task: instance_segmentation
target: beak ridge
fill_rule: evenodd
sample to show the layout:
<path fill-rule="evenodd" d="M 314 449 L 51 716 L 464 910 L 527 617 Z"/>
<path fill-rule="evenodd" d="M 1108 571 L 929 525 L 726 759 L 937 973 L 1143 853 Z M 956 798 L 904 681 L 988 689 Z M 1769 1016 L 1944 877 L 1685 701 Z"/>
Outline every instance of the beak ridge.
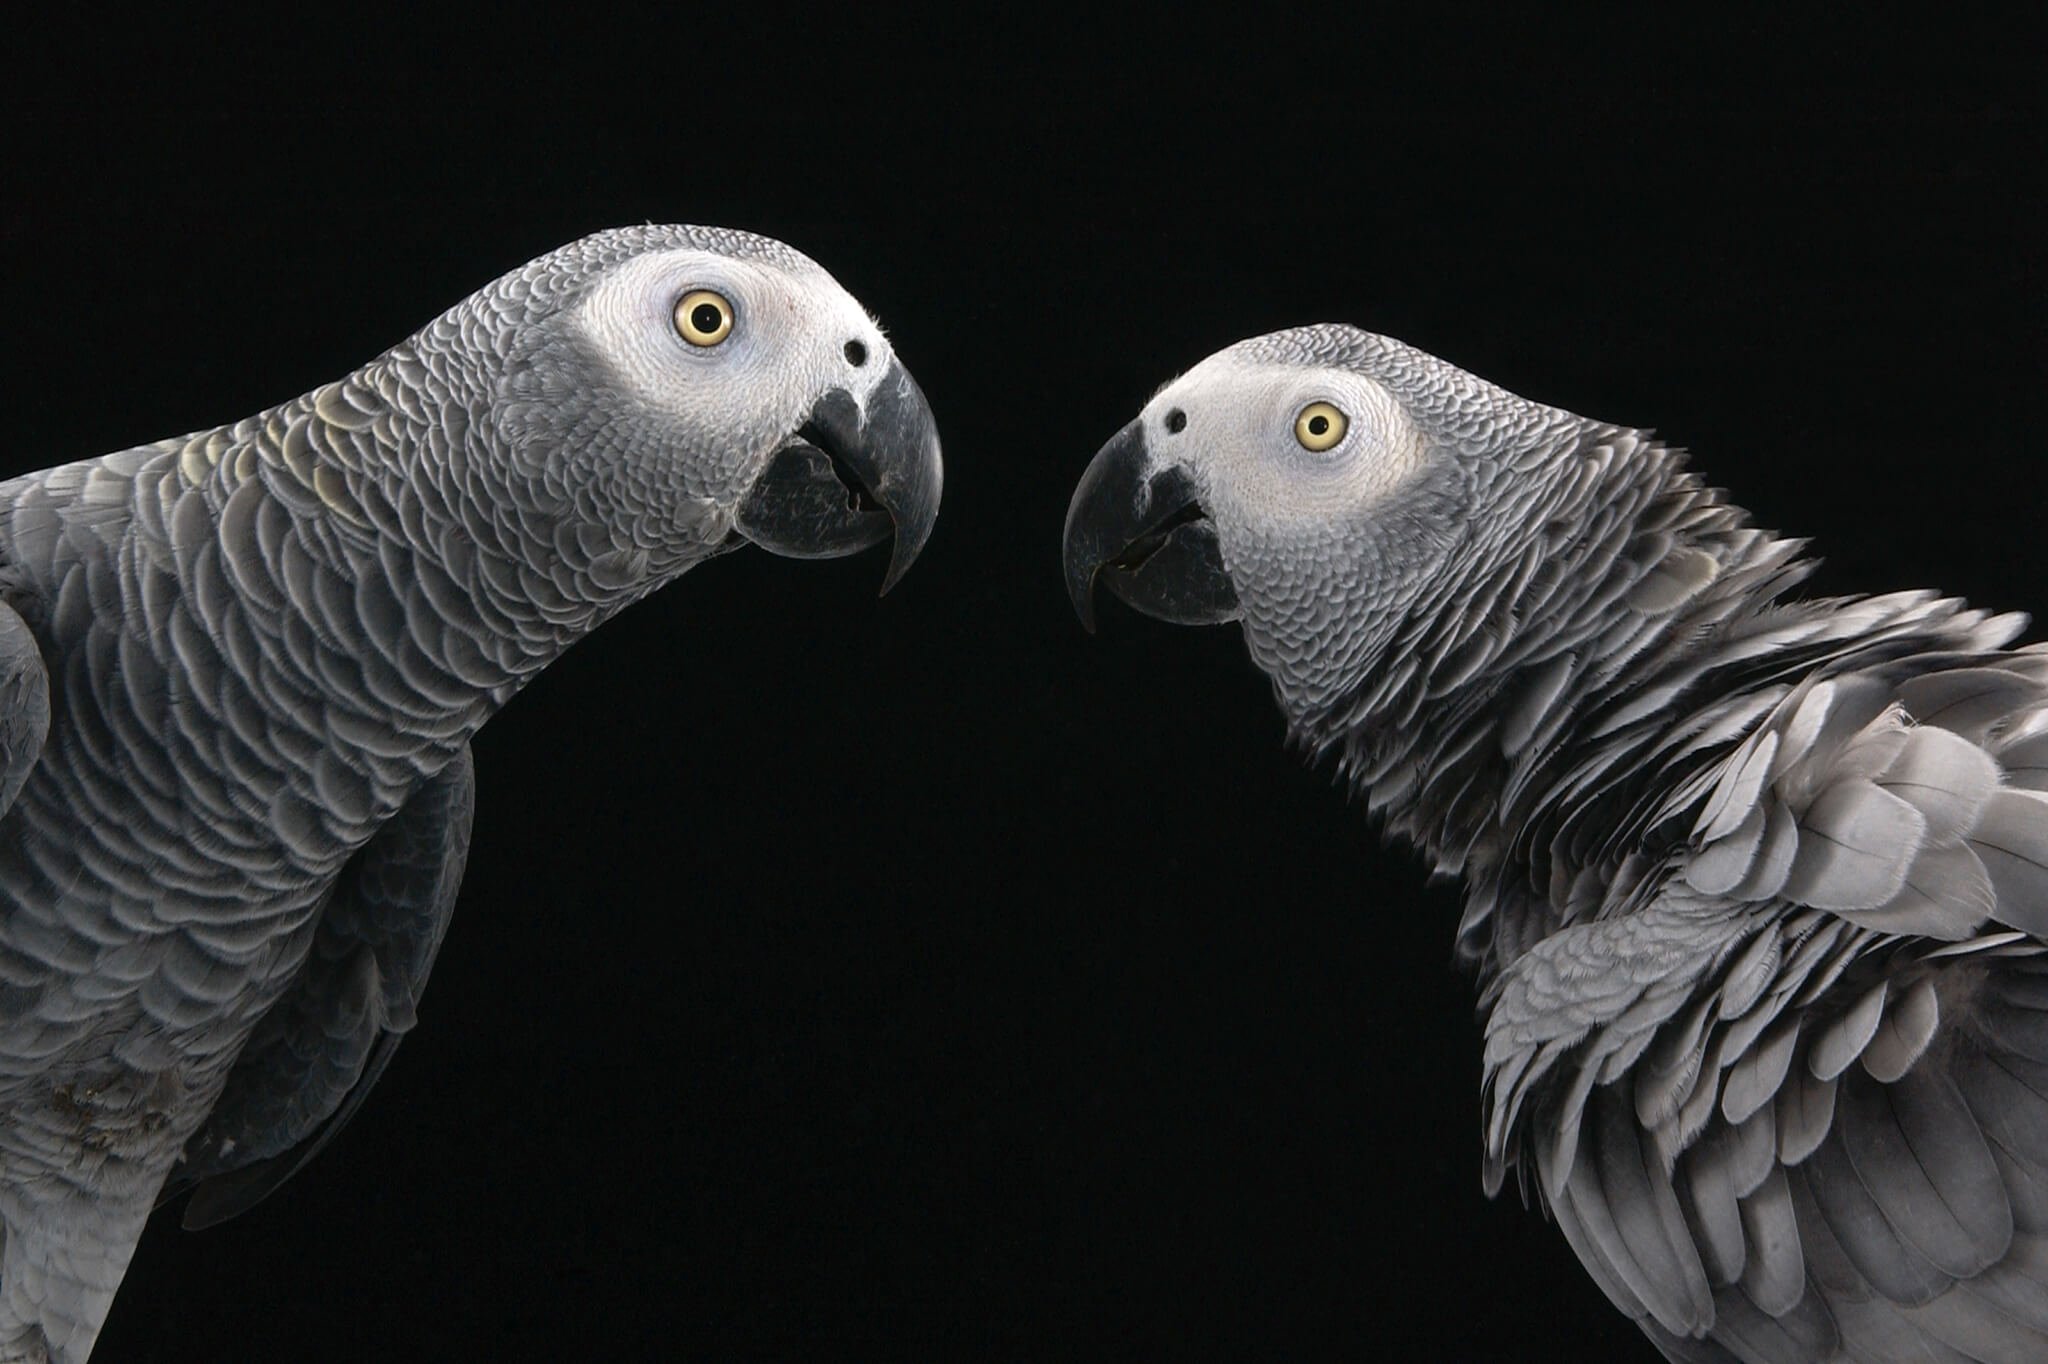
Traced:
<path fill-rule="evenodd" d="M 885 594 L 903 577 L 924 547 L 936 522 L 943 486 L 943 462 L 935 422 L 923 393 L 907 369 L 894 360 L 869 402 L 862 427 L 864 439 L 858 452 L 847 459 L 894 521 L 895 536 L 891 559 L 880 591 Z"/>

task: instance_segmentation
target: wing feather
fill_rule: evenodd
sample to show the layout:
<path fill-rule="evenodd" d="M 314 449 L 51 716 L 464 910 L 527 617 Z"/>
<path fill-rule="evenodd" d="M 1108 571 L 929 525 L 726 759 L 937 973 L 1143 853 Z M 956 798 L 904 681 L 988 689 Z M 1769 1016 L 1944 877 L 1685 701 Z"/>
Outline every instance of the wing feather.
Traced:
<path fill-rule="evenodd" d="M 183 1166 L 162 1197 L 197 1186 L 183 1216 L 186 1227 L 210 1226 L 253 1207 L 315 1157 L 352 1116 L 389 1064 L 399 1042 L 415 1022 L 418 1001 L 453 909 L 467 851 L 474 796 L 473 769 L 466 751 L 417 793 L 345 867 L 321 916 L 306 963 L 293 985 L 260 1023 L 213 1111 L 186 1147 Z"/>
<path fill-rule="evenodd" d="M 39 758 L 50 725 L 49 680 L 37 642 L 24 619 L 5 601 L 0 599 L 0 817 L 4 817 Z"/>

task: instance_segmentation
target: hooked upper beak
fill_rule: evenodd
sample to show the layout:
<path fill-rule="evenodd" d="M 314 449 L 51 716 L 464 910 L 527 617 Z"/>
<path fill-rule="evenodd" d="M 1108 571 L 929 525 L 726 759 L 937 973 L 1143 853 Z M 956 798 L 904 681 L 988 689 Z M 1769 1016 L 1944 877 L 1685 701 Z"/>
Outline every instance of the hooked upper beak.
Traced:
<path fill-rule="evenodd" d="M 1216 529 L 1198 501 L 1196 487 L 1183 469 L 1170 465 L 1147 477 L 1148 453 L 1143 425 L 1133 420 L 1097 453 L 1076 488 L 1065 523 L 1063 554 L 1068 591 L 1085 629 L 1095 630 L 1093 591 L 1099 578 L 1125 603 L 1148 615 L 1178 624 L 1215 624 L 1238 618 L 1236 592 L 1223 566 Z"/>
<path fill-rule="evenodd" d="M 827 391 L 788 443 L 777 449 L 736 510 L 735 523 L 748 540 L 776 554 L 799 558 L 841 557 L 878 543 L 894 529 L 895 544 L 881 591 L 886 594 L 912 565 L 932 531 L 941 498 L 943 470 L 935 422 L 921 390 L 901 363 L 893 359 L 863 411 L 846 390 Z"/>

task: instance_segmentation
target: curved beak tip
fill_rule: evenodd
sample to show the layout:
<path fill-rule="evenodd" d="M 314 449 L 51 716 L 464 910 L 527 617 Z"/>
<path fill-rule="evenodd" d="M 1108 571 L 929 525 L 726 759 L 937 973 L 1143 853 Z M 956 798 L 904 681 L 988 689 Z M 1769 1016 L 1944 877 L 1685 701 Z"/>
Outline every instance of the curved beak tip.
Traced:
<path fill-rule="evenodd" d="M 882 473 L 874 493 L 894 521 L 895 535 L 890 562 L 879 591 L 884 596 L 900 581 L 924 549 L 935 526 L 943 491 L 944 465 L 936 423 L 919 386 L 899 361 L 882 383 L 867 419 L 880 440 L 900 451 L 896 464 Z"/>
<path fill-rule="evenodd" d="M 937 438 L 933 436 L 928 454 L 918 467 L 925 476 L 911 480 L 911 486 L 879 496 L 894 521 L 895 533 L 890 560 L 878 595 L 887 595 L 901 580 L 923 551 L 935 526 L 942 491 L 943 469 Z"/>
<path fill-rule="evenodd" d="M 1077 555 L 1070 536 L 1063 548 L 1066 588 L 1074 610 L 1086 633 L 1095 634 L 1097 626 L 1094 599 L 1096 579 L 1099 571 L 1099 564 L 1088 562 L 1085 555 Z"/>
<path fill-rule="evenodd" d="M 1091 635 L 1097 633 L 1097 624 L 1092 597 L 1092 589 L 1085 594 L 1074 597 L 1074 606 L 1081 625 L 1085 632 Z"/>
<path fill-rule="evenodd" d="M 889 564 L 877 595 L 886 596 L 903 579 L 921 551 L 922 543 L 912 546 L 899 528 L 892 551 Z"/>

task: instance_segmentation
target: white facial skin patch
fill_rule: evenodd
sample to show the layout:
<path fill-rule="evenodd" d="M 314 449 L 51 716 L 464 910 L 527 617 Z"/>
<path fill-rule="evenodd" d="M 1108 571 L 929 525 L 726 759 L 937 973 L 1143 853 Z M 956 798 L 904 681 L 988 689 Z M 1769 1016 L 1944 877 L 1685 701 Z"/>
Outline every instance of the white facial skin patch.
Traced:
<path fill-rule="evenodd" d="M 1204 506 L 1214 520 L 1258 533 L 1277 534 L 1338 521 L 1352 521 L 1406 484 L 1423 466 L 1427 445 L 1422 435 L 1388 391 L 1371 379 L 1337 368 L 1289 366 L 1247 356 L 1235 347 L 1215 354 L 1161 390 L 1143 411 L 1147 447 L 1157 468 L 1178 463 L 1202 487 Z M 1341 430 L 1333 445 L 1311 449 Z"/>
<path fill-rule="evenodd" d="M 862 407 L 891 360 L 889 344 L 859 304 L 822 269 L 807 261 L 796 267 L 685 249 L 637 256 L 608 273 L 579 305 L 575 323 L 625 387 L 650 407 L 717 433 L 722 442 L 737 441 L 756 461 L 766 455 L 806 420 L 817 395 L 833 387 L 847 390 Z M 705 290 L 730 306 L 730 325 L 713 344 L 696 344 L 678 330 L 677 301 Z M 851 364 L 847 346 L 855 343 L 865 352 L 862 365 Z"/>

